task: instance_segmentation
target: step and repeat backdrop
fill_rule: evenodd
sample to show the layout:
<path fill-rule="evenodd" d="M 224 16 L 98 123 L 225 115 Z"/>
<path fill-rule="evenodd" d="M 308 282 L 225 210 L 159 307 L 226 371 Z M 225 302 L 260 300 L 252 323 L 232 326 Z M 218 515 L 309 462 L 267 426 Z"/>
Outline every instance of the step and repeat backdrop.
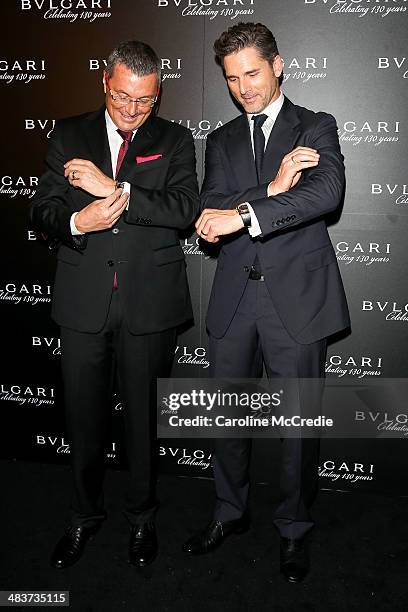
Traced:
<path fill-rule="evenodd" d="M 341 377 L 352 380 L 408 376 L 408 310 L 407 273 L 408 187 L 406 177 L 408 146 L 407 88 L 408 82 L 408 49 L 406 40 L 408 0 L 136 0 L 8 0 L 2 4 L 3 27 L 0 57 L 0 85 L 2 105 L 2 133 L 0 192 L 3 227 L 1 238 L 0 312 L 2 347 L 0 386 L 1 457 L 67 463 L 69 459 L 69 441 L 65 435 L 60 374 L 60 332 L 50 319 L 55 258 L 28 224 L 28 208 L 35 193 L 55 119 L 99 108 L 103 104 L 102 75 L 108 52 L 120 41 L 135 38 L 149 43 L 161 58 L 164 78 L 160 115 L 190 129 L 195 139 L 199 181 L 203 179 L 206 138 L 210 132 L 238 115 L 220 70 L 214 60 L 212 45 L 221 32 L 238 21 L 262 21 L 274 32 L 285 65 L 283 91 L 294 103 L 335 115 L 347 173 L 347 190 L 341 214 L 330 220 L 330 233 L 337 255 L 350 306 L 352 331 L 330 341 L 326 367 L 327 377 Z M 322 488 L 407 495 L 408 441 L 402 439 L 323 440 L 319 472 Z M 193 232 L 181 237 L 186 258 L 195 314 L 195 325 L 182 331 L 178 340 L 173 371 L 174 377 L 207 377 L 209 364 L 205 318 L 216 261 Z M 159 440 L 160 470 L 188 476 L 211 477 L 209 440 Z M 279 457 L 279 440 L 256 440 L 253 468 L 255 480 L 275 484 Z M 117 468 L 125 466 L 120 398 L 116 393 L 112 400 L 112 440 L 107 450 L 107 464 Z M 387 406 L 379 406 L 361 417 L 380 422 L 387 418 Z M 408 413 L 399 415 L 401 423 L 408 423 Z"/>

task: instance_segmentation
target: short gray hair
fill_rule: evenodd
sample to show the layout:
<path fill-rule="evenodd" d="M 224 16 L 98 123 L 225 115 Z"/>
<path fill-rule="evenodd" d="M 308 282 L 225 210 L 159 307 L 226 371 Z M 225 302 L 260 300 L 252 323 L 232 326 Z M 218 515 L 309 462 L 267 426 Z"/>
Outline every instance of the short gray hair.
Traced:
<path fill-rule="evenodd" d="M 151 47 L 145 43 L 135 40 L 130 40 L 119 44 L 110 54 L 107 61 L 106 72 L 109 78 L 113 76 L 114 69 L 117 64 L 123 64 L 133 72 L 136 76 L 145 76 L 156 73 L 159 85 L 161 81 L 161 61 Z"/>

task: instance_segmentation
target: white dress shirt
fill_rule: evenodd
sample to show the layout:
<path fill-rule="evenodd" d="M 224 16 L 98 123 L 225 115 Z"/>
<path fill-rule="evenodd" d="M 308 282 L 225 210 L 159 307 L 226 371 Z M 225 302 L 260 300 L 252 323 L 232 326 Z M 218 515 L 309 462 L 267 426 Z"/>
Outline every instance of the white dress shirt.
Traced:
<path fill-rule="evenodd" d="M 264 110 L 259 113 L 253 114 L 247 114 L 249 124 L 252 147 L 254 157 L 255 157 L 253 140 L 254 122 L 251 118 L 259 114 L 266 114 L 267 118 L 263 123 L 262 128 L 265 139 L 265 149 L 266 147 L 273 127 L 277 117 L 282 107 L 284 100 L 283 92 L 281 92 L 279 97 L 268 105 Z M 246 201 L 251 217 L 251 224 L 248 228 L 249 234 L 253 237 L 259 236 L 262 232 L 257 218 L 251 205 Z"/>
<path fill-rule="evenodd" d="M 117 160 L 120 148 L 123 142 L 123 139 L 117 131 L 117 127 L 112 120 L 107 110 L 105 112 L 105 118 L 108 140 L 111 157 L 112 171 L 115 172 L 117 163 Z M 75 218 L 78 212 L 72 214 L 70 221 L 70 226 L 72 235 L 82 235 L 83 233 L 78 230 L 75 225 Z M 130 194 L 130 183 L 124 182 L 123 192 L 126 192 Z M 132 141 L 137 130 L 137 127 L 133 132 Z M 129 203 L 128 203 L 126 208 L 128 208 Z"/>

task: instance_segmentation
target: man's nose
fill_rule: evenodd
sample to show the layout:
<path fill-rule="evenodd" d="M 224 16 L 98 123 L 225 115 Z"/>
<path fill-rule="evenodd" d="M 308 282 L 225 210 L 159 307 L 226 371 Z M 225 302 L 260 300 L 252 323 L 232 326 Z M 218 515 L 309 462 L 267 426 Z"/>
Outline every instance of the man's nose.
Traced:
<path fill-rule="evenodd" d="M 132 115 L 136 114 L 138 104 L 136 100 L 130 100 L 126 106 L 128 113 Z"/>
<path fill-rule="evenodd" d="M 244 79 L 241 79 L 239 84 L 240 90 L 241 95 L 245 95 L 248 89 L 248 85 L 247 80 L 243 78 Z"/>

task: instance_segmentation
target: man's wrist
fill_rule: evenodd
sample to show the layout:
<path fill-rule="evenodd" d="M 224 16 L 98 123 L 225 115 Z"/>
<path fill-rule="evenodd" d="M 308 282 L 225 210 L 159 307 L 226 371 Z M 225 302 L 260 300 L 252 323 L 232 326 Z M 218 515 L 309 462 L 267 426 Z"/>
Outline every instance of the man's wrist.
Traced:
<path fill-rule="evenodd" d="M 112 183 L 110 183 L 107 187 L 107 191 L 110 193 L 106 193 L 105 197 L 107 197 L 113 193 L 118 187 L 119 181 L 114 179 L 112 179 Z"/>
<path fill-rule="evenodd" d="M 267 191 L 268 198 L 279 194 L 280 192 L 277 188 L 276 190 L 275 181 L 271 181 L 268 186 Z"/>

